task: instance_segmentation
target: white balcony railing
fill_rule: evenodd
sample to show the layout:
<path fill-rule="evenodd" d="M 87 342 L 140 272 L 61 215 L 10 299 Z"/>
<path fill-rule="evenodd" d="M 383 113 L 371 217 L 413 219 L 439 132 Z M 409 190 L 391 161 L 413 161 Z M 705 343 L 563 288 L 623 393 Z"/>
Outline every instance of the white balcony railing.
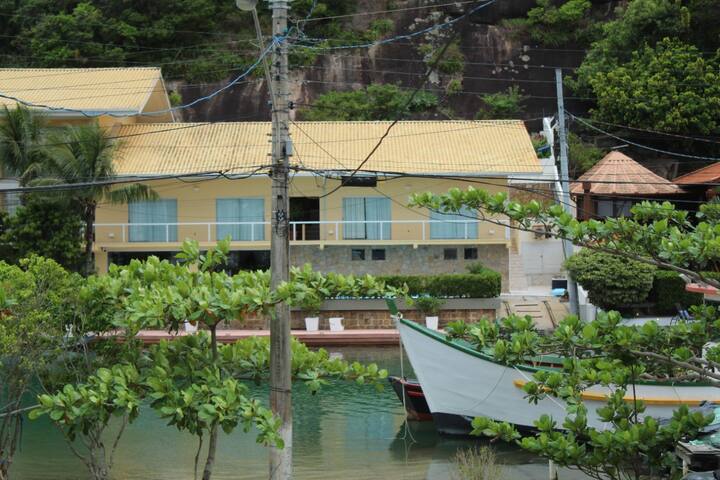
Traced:
<path fill-rule="evenodd" d="M 469 219 L 467 220 L 415 220 L 363 221 L 294 221 L 289 224 L 290 241 L 366 240 L 387 240 L 396 239 L 424 241 L 429 240 L 474 240 L 485 236 L 479 228 L 484 221 Z M 161 223 L 95 223 L 96 239 L 101 242 L 110 239 L 115 241 L 139 243 L 148 242 L 174 242 L 190 236 L 210 242 L 218 240 L 218 227 L 245 227 L 240 237 L 232 240 L 252 242 L 267 240 L 269 233 L 265 231 L 270 227 L 270 222 L 263 222 L 183 222 Z M 132 238 L 133 229 L 139 227 L 153 227 L 153 240 Z M 432 235 L 432 225 L 461 225 L 453 232 L 437 232 Z M 356 230 L 363 230 L 364 233 L 354 232 L 346 236 L 345 229 L 351 226 Z M 504 236 L 506 240 L 510 240 L 510 230 L 505 221 Z M 363 225 L 365 229 L 358 229 L 357 225 Z"/>

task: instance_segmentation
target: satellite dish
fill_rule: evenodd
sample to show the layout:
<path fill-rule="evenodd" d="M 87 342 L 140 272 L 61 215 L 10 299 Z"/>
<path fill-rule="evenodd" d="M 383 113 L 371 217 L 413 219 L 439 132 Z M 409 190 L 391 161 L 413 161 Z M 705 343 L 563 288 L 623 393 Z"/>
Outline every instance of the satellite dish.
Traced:
<path fill-rule="evenodd" d="M 257 4 L 257 0 L 236 0 L 236 5 L 240 10 L 247 11 L 251 11 L 255 9 Z"/>

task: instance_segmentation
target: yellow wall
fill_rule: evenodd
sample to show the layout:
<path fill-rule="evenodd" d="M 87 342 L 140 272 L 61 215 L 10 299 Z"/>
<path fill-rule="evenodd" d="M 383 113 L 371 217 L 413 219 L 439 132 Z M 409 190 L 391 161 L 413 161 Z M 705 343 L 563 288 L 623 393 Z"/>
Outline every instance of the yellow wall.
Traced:
<path fill-rule="evenodd" d="M 265 220 L 269 222 L 271 206 L 269 177 L 263 177 L 239 180 L 226 179 L 199 181 L 190 178 L 186 184 L 178 180 L 161 180 L 148 182 L 162 198 L 177 199 L 178 223 L 193 222 L 216 222 L 216 198 L 261 197 L 265 199 Z M 442 193 L 453 187 L 465 188 L 470 185 L 494 191 L 507 190 L 502 180 L 487 180 L 495 185 L 475 184 L 463 181 L 405 178 L 379 182 L 377 189 L 397 201 L 391 203 L 391 220 L 426 220 L 429 214 L 427 210 L 405 208 L 412 193 L 430 191 Z M 391 241 L 342 241 L 342 225 L 340 225 L 340 239 L 334 224 L 321 226 L 320 242 L 331 243 L 459 243 L 458 240 L 429 240 L 429 231 L 426 224 L 426 241 L 422 242 L 422 225 L 418 224 L 392 224 Z M 123 251 L 132 250 L 140 251 L 171 250 L 177 248 L 178 243 L 129 243 L 126 228 L 123 242 L 123 229 L 119 226 L 97 226 L 96 231 L 96 249 Z M 373 188 L 343 187 L 331 195 L 320 200 L 320 221 L 343 221 L 342 199 L 346 197 L 369 196 L 382 196 Z M 331 190 L 339 183 L 334 180 L 297 176 L 292 180 L 291 197 L 300 196 L 318 197 Z M 215 226 L 197 225 L 180 225 L 178 229 L 178 240 L 189 238 L 198 240 L 202 244 L 211 244 L 217 241 Z M 128 207 L 124 205 L 100 205 L 97 214 L 97 224 L 128 224 Z M 505 227 L 485 222 L 479 225 L 479 239 L 465 241 L 471 243 L 507 243 Z M 233 248 L 269 248 L 270 228 L 265 226 L 265 241 L 251 242 L 234 242 Z"/>

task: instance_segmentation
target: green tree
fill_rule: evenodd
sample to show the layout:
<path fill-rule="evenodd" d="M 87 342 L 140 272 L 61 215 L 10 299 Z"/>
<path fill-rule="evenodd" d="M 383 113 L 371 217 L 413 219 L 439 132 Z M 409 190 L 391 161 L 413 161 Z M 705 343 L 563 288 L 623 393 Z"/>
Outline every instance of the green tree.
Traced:
<path fill-rule="evenodd" d="M 46 152 L 42 145 L 45 135 L 43 118 L 23 106 L 17 104 L 16 108 L 10 109 L 6 106 L 3 107 L 3 120 L 0 124 L 0 172 L 5 176 L 15 176 L 20 177 L 20 183 L 23 185 L 37 173 L 44 163 L 46 158 Z"/>
<path fill-rule="evenodd" d="M 601 148 L 592 143 L 584 142 L 581 137 L 573 133 L 568 133 L 568 156 L 571 178 L 577 178 L 594 166 L 598 161 L 602 159 L 607 152 Z"/>
<path fill-rule="evenodd" d="M 78 272 L 83 267 L 82 232 L 83 224 L 77 207 L 66 201 L 52 201 L 32 195 L 26 195 L 23 203 L 12 216 L 8 216 L 4 219 L 0 233 L 0 244 L 5 245 L 0 250 L 0 259 L 13 263 L 27 256 L 36 255 L 54 260 L 67 269 Z"/>
<path fill-rule="evenodd" d="M 653 47 L 645 46 L 632 55 L 631 60 L 605 72 L 599 71 L 584 78 L 597 97 L 597 106 L 593 113 L 600 120 L 643 128 L 651 128 L 667 132 L 717 134 L 720 130 L 720 56 L 705 58 L 697 48 L 676 40 L 664 39 Z"/>
<path fill-rule="evenodd" d="M 65 325 L 71 323 L 75 308 L 80 278 L 63 270 L 57 263 L 37 257 L 21 260 L 20 265 L 10 265 L 0 261 L 0 396 L 3 400 L 0 419 L 0 479 L 7 480 L 19 443 L 24 415 L 22 406 L 27 396 L 33 392 L 39 376 L 51 365 L 61 349 Z"/>
<path fill-rule="evenodd" d="M 646 300 L 653 286 L 655 267 L 646 263 L 627 259 L 620 256 L 584 249 L 566 260 L 564 265 L 573 280 L 579 283 L 588 293 L 588 297 L 591 303 L 606 310 L 617 309 L 636 303 L 640 303 Z"/>
<path fill-rule="evenodd" d="M 146 185 L 137 183 L 122 185 L 113 185 L 116 175 L 113 163 L 113 156 L 116 146 L 101 127 L 97 125 L 67 127 L 61 135 L 54 137 L 44 169 L 41 177 L 35 180 L 35 185 L 51 186 L 57 184 L 83 184 L 62 192 L 63 198 L 68 198 L 79 207 L 84 227 L 84 271 L 88 275 L 94 271 L 93 251 L 95 218 L 97 205 L 101 202 L 109 202 L 115 204 L 122 204 L 140 200 L 149 200 L 157 198 L 157 194 Z"/>
<path fill-rule="evenodd" d="M 644 475 L 654 478 L 680 478 L 679 466 L 672 452 L 677 441 L 693 438 L 711 419 L 682 406 L 675 411 L 671 422 L 661 425 L 654 418 L 641 416 L 645 408 L 641 400 L 628 402 L 625 395 L 637 381 L 695 381 L 720 386 L 720 348 L 711 344 L 720 338 L 720 315 L 715 307 L 694 307 L 695 320 L 663 328 L 652 321 L 639 327 L 622 325 L 618 312 L 599 315 L 595 321 L 585 323 L 573 316 L 564 319 L 552 335 L 540 335 L 530 318 L 511 317 L 499 323 L 482 321 L 474 325 L 453 325 L 452 332 L 483 349 L 491 349 L 496 359 L 510 365 L 523 364 L 536 355 L 551 354 L 564 356 L 561 370 L 541 370 L 523 387 L 529 401 L 534 402 L 549 395 L 565 401 L 567 415 L 560 431 L 554 419 L 544 416 L 536 420 L 537 434 L 524 436 L 510 425 L 487 419 L 475 419 L 475 433 L 518 441 L 522 447 L 551 459 L 560 465 L 575 467 L 598 479 L 637 479 Z M 536 201 L 521 203 L 509 201 L 505 193 L 494 194 L 471 188 L 467 190 L 453 189 L 444 195 L 422 194 L 413 197 L 414 206 L 446 212 L 457 212 L 473 208 L 483 215 L 507 216 L 517 228 L 530 230 L 533 225 L 542 224 L 550 234 L 596 251 L 612 254 L 682 273 L 693 279 L 720 287 L 715 275 L 703 273 L 708 270 L 716 271 L 720 263 L 720 209 L 713 203 L 702 205 L 695 221 L 686 212 L 677 210 L 672 204 L 644 202 L 632 207 L 632 218 L 578 221 L 557 205 L 544 206 Z M 588 409 L 583 402 L 582 391 L 594 385 L 610 386 L 613 392 L 596 414 L 611 427 L 601 430 L 588 426 Z"/>
<path fill-rule="evenodd" d="M 587 0 L 567 0 L 560 2 L 555 2 L 551 0 L 537 0 L 537 6 L 528 11 L 526 18 L 516 18 L 503 21 L 504 26 L 520 34 L 529 36 L 532 40 L 548 46 L 558 46 L 580 41 L 585 44 L 591 37 L 590 33 L 594 30 L 593 26 L 597 24 L 591 16 L 591 2 Z"/>
<path fill-rule="evenodd" d="M 480 97 L 484 106 L 476 113 L 476 119 L 482 120 L 491 119 L 510 119 L 519 118 L 525 110 L 521 103 L 527 98 L 521 94 L 518 86 L 511 86 L 507 90 L 490 94 L 484 94 Z"/>
<path fill-rule="evenodd" d="M 315 121 L 350 121 L 393 120 L 400 115 L 411 114 L 422 114 L 430 111 L 438 105 L 437 97 L 430 93 L 422 91 L 417 94 L 411 103 L 407 105 L 413 93 L 393 84 L 373 84 L 361 90 L 350 91 L 346 92 L 332 91 L 319 96 L 314 103 L 312 108 L 302 110 L 301 115 L 304 120 Z"/>

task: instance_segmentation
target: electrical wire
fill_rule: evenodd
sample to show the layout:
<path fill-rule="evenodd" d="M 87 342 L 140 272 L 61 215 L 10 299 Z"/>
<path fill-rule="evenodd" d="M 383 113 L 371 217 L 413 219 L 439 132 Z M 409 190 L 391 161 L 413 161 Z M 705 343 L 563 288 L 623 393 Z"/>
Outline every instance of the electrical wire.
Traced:
<path fill-rule="evenodd" d="M 645 145 L 623 138 L 601 129 L 580 117 L 578 117 L 569 112 L 566 113 L 570 116 L 587 127 L 620 141 L 636 147 L 668 155 L 687 158 L 713 161 L 715 162 L 720 161 L 720 157 L 710 157 L 687 154 L 660 149 Z"/>

